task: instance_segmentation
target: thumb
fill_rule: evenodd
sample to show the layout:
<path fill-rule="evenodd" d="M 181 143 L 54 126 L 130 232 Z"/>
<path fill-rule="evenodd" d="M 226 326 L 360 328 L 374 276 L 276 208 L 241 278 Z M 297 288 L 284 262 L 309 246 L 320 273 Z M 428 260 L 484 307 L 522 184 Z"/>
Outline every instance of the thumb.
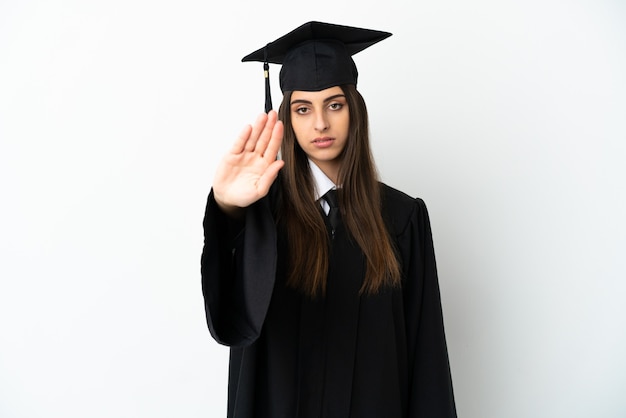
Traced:
<path fill-rule="evenodd" d="M 265 196 L 269 191 L 269 189 L 275 180 L 280 170 L 284 165 L 284 161 L 280 160 L 276 160 L 269 166 L 263 174 L 258 180 L 257 185 L 257 189 L 260 195 Z"/>

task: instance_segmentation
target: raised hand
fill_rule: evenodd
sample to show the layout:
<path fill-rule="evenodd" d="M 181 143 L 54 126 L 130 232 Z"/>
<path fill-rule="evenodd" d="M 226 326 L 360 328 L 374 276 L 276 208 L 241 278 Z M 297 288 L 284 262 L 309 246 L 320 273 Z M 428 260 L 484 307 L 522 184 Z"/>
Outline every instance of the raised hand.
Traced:
<path fill-rule="evenodd" d="M 278 121 L 276 111 L 271 111 L 267 114 L 261 114 L 253 125 L 246 126 L 233 145 L 232 149 L 224 157 L 218 167 L 213 184 L 213 191 L 216 202 L 223 211 L 232 216 L 239 216 L 244 208 L 264 197 L 283 166 L 285 162 L 276 159 L 282 141 L 283 131 L 282 122 Z"/>

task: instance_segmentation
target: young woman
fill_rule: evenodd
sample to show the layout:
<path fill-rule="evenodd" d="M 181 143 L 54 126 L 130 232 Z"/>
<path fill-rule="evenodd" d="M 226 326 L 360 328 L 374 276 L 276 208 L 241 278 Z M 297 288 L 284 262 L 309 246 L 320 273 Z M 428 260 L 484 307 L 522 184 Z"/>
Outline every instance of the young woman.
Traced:
<path fill-rule="evenodd" d="M 456 416 L 429 219 L 424 202 L 379 183 L 369 144 L 366 104 L 356 88 L 357 70 L 350 56 L 391 35 L 387 33 L 311 21 L 243 59 L 282 63 L 280 80 L 284 98 L 278 114 L 270 110 L 244 129 L 217 169 L 204 220 L 205 242 L 202 258 L 202 281 L 209 331 L 218 342 L 231 347 L 227 416 L 235 418 L 357 417 L 362 418 L 439 418 Z"/>

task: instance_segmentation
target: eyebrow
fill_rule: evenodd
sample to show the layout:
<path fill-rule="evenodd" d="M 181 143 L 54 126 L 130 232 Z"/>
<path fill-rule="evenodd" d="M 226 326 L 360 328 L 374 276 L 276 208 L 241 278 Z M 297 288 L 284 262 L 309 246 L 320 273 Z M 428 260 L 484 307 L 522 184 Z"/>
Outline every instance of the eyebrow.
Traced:
<path fill-rule="evenodd" d="M 324 101 L 322 102 L 326 103 L 333 100 L 341 97 L 345 98 L 345 94 L 337 94 L 324 99 Z M 308 100 L 300 99 L 292 101 L 291 101 L 290 105 L 301 103 L 302 104 L 312 104 L 312 102 Z"/>

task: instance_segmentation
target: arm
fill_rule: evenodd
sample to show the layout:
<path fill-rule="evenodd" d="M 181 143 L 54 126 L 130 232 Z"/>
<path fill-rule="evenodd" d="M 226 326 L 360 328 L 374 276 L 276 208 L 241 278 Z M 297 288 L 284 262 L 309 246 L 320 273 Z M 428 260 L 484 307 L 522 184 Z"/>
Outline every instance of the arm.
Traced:
<path fill-rule="evenodd" d="M 204 244 L 201 261 L 202 285 L 207 321 L 211 334 L 219 343 L 231 346 L 245 346 L 254 341 L 259 335 L 266 313 L 274 283 L 276 243 L 274 222 L 266 196 L 283 163 L 275 159 L 282 139 L 282 124 L 276 121 L 275 111 L 267 115 L 261 115 L 255 124 L 244 129 L 232 148 L 219 165 L 207 204 L 204 220 Z"/>
<path fill-rule="evenodd" d="M 411 253 L 406 255 L 409 262 L 405 287 L 405 310 L 409 351 L 410 382 L 409 417 L 414 418 L 440 417 L 451 418 L 457 417 L 445 335 L 441 302 L 431 230 L 428 213 L 424 202 L 417 198 L 414 214 L 410 223 L 410 232 L 406 237 L 411 241 L 409 246 Z"/>

